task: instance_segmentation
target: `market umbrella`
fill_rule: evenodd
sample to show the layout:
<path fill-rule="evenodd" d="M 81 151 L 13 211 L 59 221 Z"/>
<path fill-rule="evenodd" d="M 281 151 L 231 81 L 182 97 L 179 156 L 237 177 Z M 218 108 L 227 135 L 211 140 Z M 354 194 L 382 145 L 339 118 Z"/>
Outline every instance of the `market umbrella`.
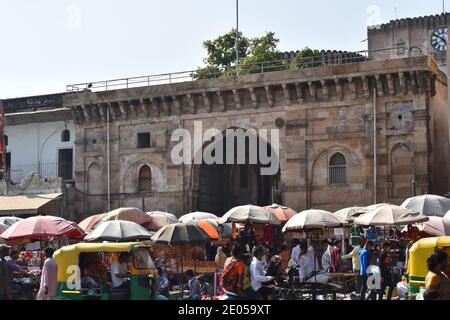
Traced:
<path fill-rule="evenodd" d="M 121 220 L 114 220 L 112 221 L 107 221 L 102 223 L 88 234 L 84 239 L 86 241 L 104 241 L 119 242 L 140 241 L 152 239 L 151 238 L 153 234 L 142 226 L 134 222 Z"/>
<path fill-rule="evenodd" d="M 105 213 L 101 220 L 104 221 L 120 220 L 125 221 L 129 221 L 134 222 L 141 225 L 151 222 L 151 217 L 147 214 L 141 210 L 137 208 L 119 208 L 107 213 Z"/>
<path fill-rule="evenodd" d="M 213 219 L 218 219 L 220 218 L 215 215 L 210 213 L 202 212 L 194 212 L 187 214 L 180 217 L 179 222 L 183 223 L 187 223 L 192 220 L 196 220 Z"/>
<path fill-rule="evenodd" d="M 360 215 L 364 213 L 369 211 L 370 209 L 362 207 L 348 207 L 350 208 L 345 208 L 335 212 L 334 215 L 338 217 L 338 218 L 347 222 L 350 223 L 354 222 L 354 219 Z"/>
<path fill-rule="evenodd" d="M 285 222 L 286 222 L 298 213 L 294 210 L 288 207 L 283 206 L 278 204 L 273 204 L 270 206 L 266 206 L 265 209 L 267 210 L 277 217 L 280 221 Z"/>
<path fill-rule="evenodd" d="M 206 220 L 191 220 L 191 221 L 187 223 L 190 224 L 196 225 L 206 233 L 207 233 L 209 237 L 213 240 L 218 240 L 219 238 L 218 228 L 216 228 L 213 224 Z"/>
<path fill-rule="evenodd" d="M 145 224 L 144 227 L 148 229 L 148 230 L 152 230 L 156 231 L 167 225 L 171 224 L 178 223 L 178 219 L 177 218 L 174 214 L 163 212 L 158 211 L 154 211 L 152 212 L 148 212 L 147 214 L 151 217 L 151 221 Z"/>
<path fill-rule="evenodd" d="M 343 227 L 347 223 L 334 215 L 330 212 L 322 210 L 317 210 L 313 209 L 311 210 L 302 211 L 289 220 L 283 228 L 282 232 L 292 231 L 297 232 L 310 231 L 323 229 L 330 228 L 336 228 Z"/>
<path fill-rule="evenodd" d="M 427 216 L 431 216 L 444 217 L 445 213 L 450 210 L 450 199 L 441 196 L 426 194 L 428 195 L 423 195 L 410 198 L 404 201 L 401 206 L 423 214 Z"/>
<path fill-rule="evenodd" d="M 431 216 L 427 222 L 413 225 L 418 228 L 420 232 L 425 233 L 425 234 L 433 237 L 450 236 L 450 219 L 438 217 Z M 401 232 L 404 233 L 408 231 L 408 227 L 405 227 Z"/>
<path fill-rule="evenodd" d="M 266 209 L 262 207 L 251 205 L 245 205 L 236 207 L 228 211 L 219 221 L 222 223 L 230 222 L 235 223 L 255 223 L 262 224 L 281 225 L 282 221 Z"/>
<path fill-rule="evenodd" d="M 227 238 L 232 237 L 233 233 L 233 228 L 231 224 L 224 223 L 224 224 L 220 223 L 218 219 L 207 219 L 203 220 L 192 220 L 187 224 L 192 224 L 197 225 L 204 231 L 214 240 L 219 240 L 219 238 Z"/>
<path fill-rule="evenodd" d="M 359 217 L 355 219 L 355 223 L 364 226 L 389 226 L 393 225 L 402 226 L 414 224 L 428 221 L 430 219 L 428 217 L 418 212 L 409 209 L 394 205 L 389 204 L 385 204 L 375 208 L 371 210 Z"/>
<path fill-rule="evenodd" d="M 152 237 L 152 241 L 158 244 L 171 245 L 179 245 L 196 244 L 200 244 L 209 241 L 211 241 L 211 237 L 198 226 L 193 224 L 177 223 L 175 224 L 168 225 L 162 228 Z"/>
<path fill-rule="evenodd" d="M 54 237 L 61 237 L 65 236 L 69 238 L 81 238 L 85 236 L 85 232 L 75 223 L 59 217 L 49 216 L 35 216 L 30 218 L 24 219 L 17 222 L 4 232 L 0 236 L 2 238 L 9 241 L 12 240 L 33 240 L 46 239 Z"/>
<path fill-rule="evenodd" d="M 88 217 L 79 223 L 78 224 L 81 229 L 82 229 L 87 233 L 88 233 L 96 227 L 101 220 L 103 216 L 103 214 L 99 214 Z"/>
<path fill-rule="evenodd" d="M 0 223 L 3 224 L 8 225 L 6 226 L 11 226 L 17 222 L 24 219 L 16 217 L 10 216 L 6 216 L 4 217 L 0 217 Z"/>
<path fill-rule="evenodd" d="M 9 228 L 10 227 L 4 224 L 0 223 L 0 234 L 1 234 Z"/>
<path fill-rule="evenodd" d="M 184 257 L 183 250 L 183 246 L 193 244 L 201 244 L 212 240 L 211 237 L 198 226 L 194 224 L 177 223 L 175 224 L 168 225 L 162 228 L 152 237 L 152 241 L 157 244 L 175 246 L 180 246 L 181 268 L 181 277 L 183 274 L 183 263 Z M 183 290 L 184 284 L 181 280 L 182 292 Z"/>

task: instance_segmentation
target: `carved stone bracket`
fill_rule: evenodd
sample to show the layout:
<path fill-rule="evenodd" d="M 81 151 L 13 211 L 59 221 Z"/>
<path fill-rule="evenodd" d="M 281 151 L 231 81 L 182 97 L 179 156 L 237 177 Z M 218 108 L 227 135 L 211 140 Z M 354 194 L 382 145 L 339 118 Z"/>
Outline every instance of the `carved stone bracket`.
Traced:
<path fill-rule="evenodd" d="M 188 102 L 189 102 L 189 106 L 194 114 L 197 112 L 196 106 L 195 105 L 194 98 L 192 94 L 187 94 Z"/>
<path fill-rule="evenodd" d="M 249 90 L 252 102 L 252 107 L 256 109 L 258 107 L 258 103 L 256 95 L 254 91 L 254 88 L 252 87 L 250 88 L 249 89 Z"/>
<path fill-rule="evenodd" d="M 226 107 L 224 101 L 223 96 L 221 91 L 217 91 L 216 93 L 218 97 L 220 108 L 221 111 L 224 112 L 226 111 Z"/>
<path fill-rule="evenodd" d="M 405 74 L 403 72 L 399 72 L 401 73 L 398 73 L 399 79 L 400 89 L 402 93 L 402 94 L 407 95 L 408 90 L 407 87 L 406 83 Z"/>
<path fill-rule="evenodd" d="M 204 104 L 206 107 L 209 113 L 210 112 L 212 111 L 212 105 L 208 95 L 208 93 L 205 89 L 203 92 L 202 90 L 203 101 L 204 99 Z"/>
<path fill-rule="evenodd" d="M 381 77 L 380 75 L 376 75 L 375 78 L 375 83 L 377 90 L 377 95 L 380 97 L 384 95 L 383 85 L 382 84 Z"/>
<path fill-rule="evenodd" d="M 234 89 L 233 91 L 232 89 L 233 94 L 236 107 L 236 109 L 240 110 L 241 109 L 242 109 L 241 101 L 240 96 L 238 90 Z"/>
<path fill-rule="evenodd" d="M 274 101 L 270 90 L 270 86 L 265 86 L 265 88 L 268 104 L 271 107 L 275 106 L 274 105 Z"/>
<path fill-rule="evenodd" d="M 311 98 L 314 101 L 316 101 L 317 97 L 317 89 L 315 84 L 311 81 L 308 82 L 309 91 Z"/>
<path fill-rule="evenodd" d="M 352 98 L 356 98 L 357 97 L 356 86 L 356 79 L 351 77 L 348 78 L 348 79 L 350 90 L 352 97 Z"/>
<path fill-rule="evenodd" d="M 296 92 L 297 94 L 298 101 L 301 105 L 304 101 L 304 98 L 302 84 L 298 83 L 295 83 Z"/>
<path fill-rule="evenodd" d="M 363 75 L 362 79 L 364 95 L 364 97 L 369 98 L 370 96 L 370 90 L 369 81 L 368 77 L 364 76 Z"/>
<path fill-rule="evenodd" d="M 282 83 L 282 87 L 284 95 L 285 103 L 288 105 L 290 105 L 291 99 L 289 90 L 288 85 L 284 83 L 283 85 Z"/>
<path fill-rule="evenodd" d="M 321 80 L 321 84 L 323 96 L 327 99 L 329 98 L 329 92 L 327 82 L 325 80 Z"/>
<path fill-rule="evenodd" d="M 389 93 L 392 97 L 393 96 L 395 95 L 395 91 L 394 80 L 392 74 L 386 74 L 386 78 L 388 83 Z"/>

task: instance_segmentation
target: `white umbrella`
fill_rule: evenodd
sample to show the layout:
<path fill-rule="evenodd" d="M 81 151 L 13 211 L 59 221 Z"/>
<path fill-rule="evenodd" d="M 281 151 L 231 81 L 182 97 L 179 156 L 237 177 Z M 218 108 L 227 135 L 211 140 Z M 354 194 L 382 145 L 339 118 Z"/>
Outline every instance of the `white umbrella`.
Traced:
<path fill-rule="evenodd" d="M 402 226 L 414 224 L 428 221 L 430 219 L 428 217 L 418 212 L 398 206 L 389 204 L 384 204 L 373 209 L 359 217 L 355 219 L 355 223 L 364 226 L 389 226 L 393 225 Z"/>
<path fill-rule="evenodd" d="M 262 207 L 251 205 L 246 205 L 244 206 L 240 206 L 233 208 L 226 213 L 220 220 L 221 223 L 225 223 L 229 222 L 236 223 L 251 223 L 264 224 L 279 225 L 283 223 L 280 220 L 268 210 Z"/>
<path fill-rule="evenodd" d="M 431 216 L 444 217 L 445 213 L 450 210 L 450 199 L 443 197 L 435 195 L 421 195 L 405 200 L 401 206 L 421 213 L 427 216 Z"/>
<path fill-rule="evenodd" d="M 154 233 L 150 232 L 140 225 L 134 222 L 121 220 L 113 220 L 111 221 L 107 221 L 102 223 L 87 235 L 84 239 L 86 241 L 103 241 L 120 242 L 146 240 L 150 240 Z"/>
<path fill-rule="evenodd" d="M 423 232 L 431 236 L 439 237 L 446 236 L 450 236 L 450 219 L 443 218 L 439 217 L 435 217 L 431 216 L 433 217 L 429 217 L 429 221 L 422 223 L 414 225 L 415 226 L 419 229 L 419 231 Z M 409 227 L 405 227 L 402 231 L 403 232 L 407 232 Z"/>
<path fill-rule="evenodd" d="M 5 224 L 0 223 L 0 234 L 1 234 L 9 228 L 9 226 Z"/>
<path fill-rule="evenodd" d="M 215 215 L 210 213 L 204 212 L 194 212 L 187 214 L 180 217 L 179 222 L 183 223 L 187 223 L 191 221 L 192 220 L 197 220 L 214 219 L 218 219 L 220 218 Z"/>
<path fill-rule="evenodd" d="M 6 226 L 11 226 L 17 222 L 22 220 L 24 219 L 12 216 L 7 216 L 3 217 L 0 217 L 0 223 L 3 224 L 8 225 Z"/>
<path fill-rule="evenodd" d="M 289 231 L 295 231 L 297 232 L 314 230 L 330 228 L 337 228 L 342 227 L 347 224 L 347 223 L 331 213 L 327 211 L 321 210 L 315 210 L 313 209 L 300 212 L 288 221 L 284 227 L 282 231 L 284 232 Z"/>
<path fill-rule="evenodd" d="M 356 217 L 357 217 L 365 212 L 369 211 L 369 209 L 368 208 L 360 207 L 348 207 L 350 208 L 345 208 L 335 212 L 334 215 L 338 217 L 338 218 L 347 222 L 352 223 Z"/>

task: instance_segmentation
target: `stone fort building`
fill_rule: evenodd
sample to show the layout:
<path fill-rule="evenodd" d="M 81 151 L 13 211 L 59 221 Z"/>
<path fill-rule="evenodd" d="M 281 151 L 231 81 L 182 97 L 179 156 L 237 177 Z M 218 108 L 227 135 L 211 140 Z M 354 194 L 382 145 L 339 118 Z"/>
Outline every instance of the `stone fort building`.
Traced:
<path fill-rule="evenodd" d="M 160 210 L 181 214 L 197 210 L 207 211 L 221 215 L 235 205 L 252 203 L 262 205 L 280 202 L 299 211 L 310 208 L 319 208 L 332 211 L 349 206 L 370 204 L 383 201 L 398 204 L 414 194 L 431 193 L 445 195 L 450 189 L 450 174 L 449 113 L 446 75 L 435 55 L 420 53 L 401 56 L 377 57 L 344 63 L 332 63 L 322 67 L 282 71 L 206 80 L 190 81 L 113 90 L 72 92 L 64 95 L 64 106 L 71 109 L 76 125 L 74 176 L 77 190 L 72 214 L 79 218 L 108 210 L 108 200 L 111 208 L 133 206 L 147 210 Z M 171 141 L 172 132 L 179 128 L 187 129 L 193 137 L 195 121 L 202 121 L 203 130 L 213 127 L 223 132 L 227 129 L 278 129 L 280 137 L 280 171 L 272 176 L 261 176 L 259 165 L 174 164 L 171 158 L 172 149 L 178 142 Z M 377 31 L 377 42 L 381 42 L 379 33 L 383 30 L 386 37 L 390 37 L 390 28 L 383 27 Z M 224 140 L 214 140 L 213 144 L 222 144 Z M 377 46 L 370 41 L 369 48 Z"/>

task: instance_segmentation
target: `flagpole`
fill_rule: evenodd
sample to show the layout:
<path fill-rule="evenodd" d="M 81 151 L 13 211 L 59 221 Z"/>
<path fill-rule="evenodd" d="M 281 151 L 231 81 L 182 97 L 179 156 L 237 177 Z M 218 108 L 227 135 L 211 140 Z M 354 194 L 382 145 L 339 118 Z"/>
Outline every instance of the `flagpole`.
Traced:
<path fill-rule="evenodd" d="M 240 70 L 239 63 L 240 65 L 239 48 L 239 0 L 236 0 L 236 74 L 239 78 L 240 72 L 239 68 Z"/>

